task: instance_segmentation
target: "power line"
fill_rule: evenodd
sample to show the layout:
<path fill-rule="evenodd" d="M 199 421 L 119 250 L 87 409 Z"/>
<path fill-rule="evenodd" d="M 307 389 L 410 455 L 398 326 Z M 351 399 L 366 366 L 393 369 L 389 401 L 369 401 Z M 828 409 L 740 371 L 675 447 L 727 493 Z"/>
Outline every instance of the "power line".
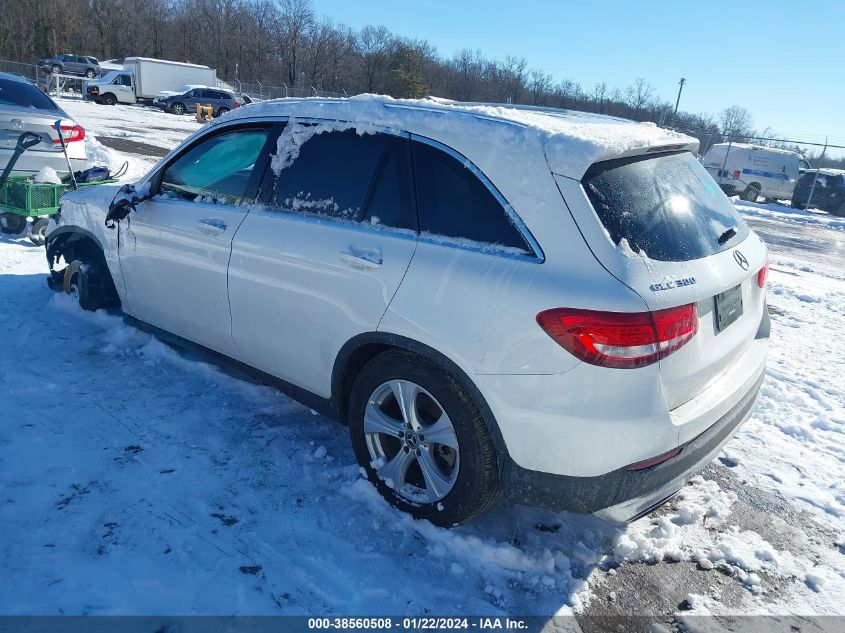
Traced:
<path fill-rule="evenodd" d="M 825 143 L 803 141 L 784 138 L 754 136 L 741 134 L 725 134 L 708 130 L 686 129 L 672 128 L 676 131 L 686 133 L 721 137 L 725 139 L 738 140 L 746 140 L 767 141 L 788 144 L 806 145 L 840 149 L 845 149 L 845 145 L 836 145 Z"/>

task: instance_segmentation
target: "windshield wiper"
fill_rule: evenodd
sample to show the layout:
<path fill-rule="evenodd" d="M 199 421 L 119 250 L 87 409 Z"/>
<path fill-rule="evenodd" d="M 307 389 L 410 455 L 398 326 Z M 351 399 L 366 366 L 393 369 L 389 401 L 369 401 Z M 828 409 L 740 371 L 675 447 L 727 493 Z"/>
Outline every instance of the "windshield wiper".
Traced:
<path fill-rule="evenodd" d="M 727 242 L 734 236 L 737 234 L 736 227 L 732 227 L 723 232 L 717 240 L 720 245 L 724 245 Z"/>

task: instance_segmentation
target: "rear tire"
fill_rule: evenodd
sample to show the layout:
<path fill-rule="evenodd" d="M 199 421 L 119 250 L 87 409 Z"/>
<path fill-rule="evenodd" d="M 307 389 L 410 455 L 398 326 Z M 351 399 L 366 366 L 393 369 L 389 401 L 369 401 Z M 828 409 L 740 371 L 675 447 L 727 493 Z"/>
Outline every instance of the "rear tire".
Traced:
<path fill-rule="evenodd" d="M 85 76 L 90 79 L 92 79 L 97 76 L 96 75 L 95 71 L 93 69 L 89 69 L 85 72 Z"/>
<path fill-rule="evenodd" d="M 185 108 L 184 104 L 178 102 L 170 105 L 170 112 L 175 115 L 181 115 L 185 114 Z"/>
<path fill-rule="evenodd" d="M 8 234 L 19 234 L 23 232 L 27 225 L 27 218 L 13 214 L 5 214 L 3 217 L 2 228 L 2 232 Z"/>
<path fill-rule="evenodd" d="M 226 113 L 230 111 L 231 110 L 227 107 L 221 107 L 217 112 L 217 116 L 219 117 Z"/>
<path fill-rule="evenodd" d="M 403 350 L 391 350 L 381 354 L 365 365 L 353 383 L 348 411 L 349 431 L 356 458 L 377 490 L 391 505 L 419 519 L 426 519 L 437 525 L 451 527 L 473 518 L 494 504 L 500 493 L 497 453 L 489 429 L 471 396 L 453 377 L 432 362 Z M 405 407 L 400 406 L 400 399 L 407 403 Z"/>
<path fill-rule="evenodd" d="M 54 64 L 51 69 L 52 74 L 61 74 L 63 69 L 60 65 L 56 64 Z"/>
<path fill-rule="evenodd" d="M 755 183 L 752 183 L 744 190 L 740 197 L 742 200 L 750 202 L 755 202 L 760 194 L 761 189 L 759 185 Z"/>
<path fill-rule="evenodd" d="M 46 241 L 46 230 L 49 223 L 49 218 L 39 218 L 30 225 L 29 236 L 30 241 L 37 246 L 43 246 Z"/>

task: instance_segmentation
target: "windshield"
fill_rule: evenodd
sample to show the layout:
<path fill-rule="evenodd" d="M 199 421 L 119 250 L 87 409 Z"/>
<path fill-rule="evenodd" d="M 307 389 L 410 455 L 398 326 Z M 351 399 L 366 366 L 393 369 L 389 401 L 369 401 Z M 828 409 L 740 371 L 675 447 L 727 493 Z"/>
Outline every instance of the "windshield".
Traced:
<path fill-rule="evenodd" d="M 26 82 L 3 79 L 0 79 L 0 105 L 8 105 L 29 108 L 35 108 L 45 110 L 58 111 L 58 108 L 53 101 L 34 86 Z"/>
<path fill-rule="evenodd" d="M 697 160 L 689 152 L 642 156 L 596 163 L 581 181 L 597 215 L 615 244 L 620 245 L 624 239 L 632 249 L 659 261 L 686 261 L 705 257 L 727 249 L 743 240 L 750 231 L 732 204 Z"/>

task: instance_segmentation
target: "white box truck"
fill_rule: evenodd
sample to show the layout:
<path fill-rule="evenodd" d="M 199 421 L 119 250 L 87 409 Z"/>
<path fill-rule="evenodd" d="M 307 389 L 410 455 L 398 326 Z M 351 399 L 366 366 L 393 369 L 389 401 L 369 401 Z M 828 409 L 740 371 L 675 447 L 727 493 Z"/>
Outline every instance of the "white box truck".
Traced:
<path fill-rule="evenodd" d="M 738 195 L 744 200 L 755 201 L 759 195 L 772 199 L 789 199 L 800 175 L 810 168 L 809 163 L 797 152 L 741 143 L 719 143 L 712 146 L 702 158 L 702 164 L 725 192 L 729 195 Z"/>
<path fill-rule="evenodd" d="M 135 103 L 139 101 L 151 101 L 163 92 L 174 91 L 188 84 L 208 86 L 216 86 L 218 82 L 215 69 L 200 65 L 138 57 L 129 57 L 124 59 L 124 69 L 110 72 L 99 79 L 88 83 L 86 87 L 87 97 L 96 102 L 111 105 L 118 103 Z"/>

